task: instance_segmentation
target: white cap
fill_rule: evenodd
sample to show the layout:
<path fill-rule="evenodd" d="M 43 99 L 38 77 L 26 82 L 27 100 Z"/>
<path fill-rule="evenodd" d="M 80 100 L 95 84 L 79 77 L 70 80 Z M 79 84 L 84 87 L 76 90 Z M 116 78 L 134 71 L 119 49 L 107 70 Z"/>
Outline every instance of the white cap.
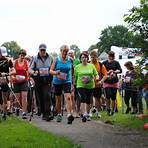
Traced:
<path fill-rule="evenodd" d="M 3 56 L 7 56 L 8 55 L 6 47 L 0 47 L 0 54 Z"/>

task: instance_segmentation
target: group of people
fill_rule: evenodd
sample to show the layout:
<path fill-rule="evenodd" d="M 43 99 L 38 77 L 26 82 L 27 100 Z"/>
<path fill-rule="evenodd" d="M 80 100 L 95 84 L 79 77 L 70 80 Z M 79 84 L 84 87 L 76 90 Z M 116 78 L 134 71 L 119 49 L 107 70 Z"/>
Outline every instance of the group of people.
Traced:
<path fill-rule="evenodd" d="M 35 108 L 35 110 L 38 116 L 42 116 L 42 119 L 48 121 L 53 120 L 55 115 L 57 123 L 62 121 L 62 116 L 63 106 L 66 105 L 67 119 L 67 123 L 71 125 L 76 117 L 81 117 L 82 122 L 90 121 L 91 117 L 90 113 L 92 108 L 95 106 L 95 111 L 97 116 L 101 117 L 100 112 L 104 105 L 108 115 L 110 116 L 114 115 L 115 111 L 118 111 L 116 97 L 117 91 L 120 87 L 119 83 L 118 74 L 122 73 L 121 67 L 118 61 L 115 60 L 115 54 L 113 51 L 109 51 L 108 56 L 108 60 L 101 63 L 99 59 L 98 55 L 96 51 L 92 51 L 89 53 L 86 51 L 84 51 L 80 54 L 79 59 L 75 58 L 75 52 L 66 45 L 60 46 L 60 53 L 57 57 L 53 59 L 53 57 L 47 53 L 47 48 L 46 44 L 40 44 L 37 55 L 31 58 L 26 58 L 26 50 L 22 49 L 19 53 L 18 58 L 12 61 L 7 55 L 7 49 L 4 47 L 0 47 L 0 89 L 1 99 L 0 99 L 2 106 L 2 116 L 5 120 L 8 113 L 8 109 L 15 108 L 16 113 L 19 114 L 20 107 L 22 111 L 22 118 L 25 119 L 27 118 L 27 113 L 31 111 L 27 107 Z M 124 87 L 125 93 L 124 98 L 126 106 L 127 106 L 126 113 L 132 112 L 132 114 L 136 114 L 138 112 L 143 111 L 143 108 L 138 107 L 140 101 L 139 90 L 143 91 L 144 96 L 147 101 L 147 110 L 148 108 L 148 90 L 147 86 L 140 88 L 136 87 L 133 82 L 137 75 L 132 62 L 129 61 L 124 64 L 128 71 L 125 75 L 124 79 L 125 89 Z M 35 100 L 30 102 L 29 88 L 33 83 L 33 90 L 35 93 Z M 10 98 L 11 102 L 8 108 L 8 98 Z M 132 107 L 131 109 L 129 99 L 131 98 L 131 103 Z"/>

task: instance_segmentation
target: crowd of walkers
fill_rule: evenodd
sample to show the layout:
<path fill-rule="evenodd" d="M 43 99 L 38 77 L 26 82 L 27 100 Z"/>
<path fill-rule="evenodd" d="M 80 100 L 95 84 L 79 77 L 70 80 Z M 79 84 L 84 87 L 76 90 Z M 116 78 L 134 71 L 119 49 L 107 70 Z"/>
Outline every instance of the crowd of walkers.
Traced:
<path fill-rule="evenodd" d="M 0 102 L 2 118 L 6 119 L 8 114 L 15 113 L 18 117 L 21 113 L 23 119 L 27 119 L 29 113 L 33 113 L 39 116 L 41 116 L 42 120 L 49 121 L 54 119 L 58 122 L 62 122 L 63 111 L 66 111 L 67 121 L 68 124 L 72 124 L 75 118 L 81 118 L 82 122 L 91 121 L 91 113 L 96 113 L 96 117 L 101 117 L 101 111 L 105 110 L 109 116 L 113 116 L 118 111 L 117 98 L 117 91 L 122 94 L 126 108 L 125 114 L 131 113 L 132 114 L 143 113 L 144 109 L 143 108 L 142 98 L 145 97 L 146 107 L 148 111 L 148 72 L 145 73 L 146 77 L 145 85 L 140 87 L 134 85 L 134 81 L 137 77 L 137 72 L 132 62 L 128 60 L 124 65 L 127 69 L 126 74 L 122 77 L 119 78 L 119 74 L 121 74 L 122 70 L 119 62 L 115 60 L 115 54 L 113 51 L 109 51 L 107 61 L 100 62 L 98 55 L 96 51 L 83 51 L 77 59 L 75 56 L 75 52 L 66 45 L 60 46 L 60 54 L 55 58 L 48 54 L 46 44 L 40 44 L 37 55 L 32 57 L 27 56 L 26 50 L 23 49 L 19 51 L 18 58 L 14 60 L 8 56 L 6 47 L 0 47 Z M 144 65 L 147 67 L 148 63 Z"/>

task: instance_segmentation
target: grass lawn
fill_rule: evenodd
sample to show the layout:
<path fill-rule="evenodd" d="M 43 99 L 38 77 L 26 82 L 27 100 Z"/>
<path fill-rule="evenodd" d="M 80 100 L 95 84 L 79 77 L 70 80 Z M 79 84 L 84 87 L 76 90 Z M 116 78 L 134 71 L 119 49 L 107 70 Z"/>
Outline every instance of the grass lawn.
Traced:
<path fill-rule="evenodd" d="M 0 148 L 77 148 L 80 146 L 72 144 L 72 142 L 64 138 L 53 135 L 39 129 L 33 126 L 29 123 L 28 122 L 24 122 L 18 119 L 13 117 L 9 117 L 6 121 L 0 121 Z"/>
<path fill-rule="evenodd" d="M 102 117 L 99 120 L 103 120 L 102 121 L 110 123 L 110 124 L 119 125 L 133 129 L 144 130 L 143 127 L 144 123 L 148 123 L 148 118 L 146 118 L 142 120 L 137 118 L 136 115 L 127 114 L 121 113 L 121 112 L 120 110 L 117 114 L 116 112 L 113 116 L 108 116 L 106 111 L 102 111 L 101 114 Z M 98 120 L 98 119 L 98 117 L 97 119 L 94 113 L 93 118 L 93 119 Z"/>

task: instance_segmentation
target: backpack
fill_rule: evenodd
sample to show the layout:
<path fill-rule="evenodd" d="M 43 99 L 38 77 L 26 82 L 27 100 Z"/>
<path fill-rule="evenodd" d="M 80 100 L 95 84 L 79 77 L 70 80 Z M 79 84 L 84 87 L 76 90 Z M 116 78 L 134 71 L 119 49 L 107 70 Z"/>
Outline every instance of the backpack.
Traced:
<path fill-rule="evenodd" d="M 100 66 L 100 74 L 99 75 L 101 80 L 103 77 L 102 68 L 103 64 L 100 62 L 98 62 Z"/>

